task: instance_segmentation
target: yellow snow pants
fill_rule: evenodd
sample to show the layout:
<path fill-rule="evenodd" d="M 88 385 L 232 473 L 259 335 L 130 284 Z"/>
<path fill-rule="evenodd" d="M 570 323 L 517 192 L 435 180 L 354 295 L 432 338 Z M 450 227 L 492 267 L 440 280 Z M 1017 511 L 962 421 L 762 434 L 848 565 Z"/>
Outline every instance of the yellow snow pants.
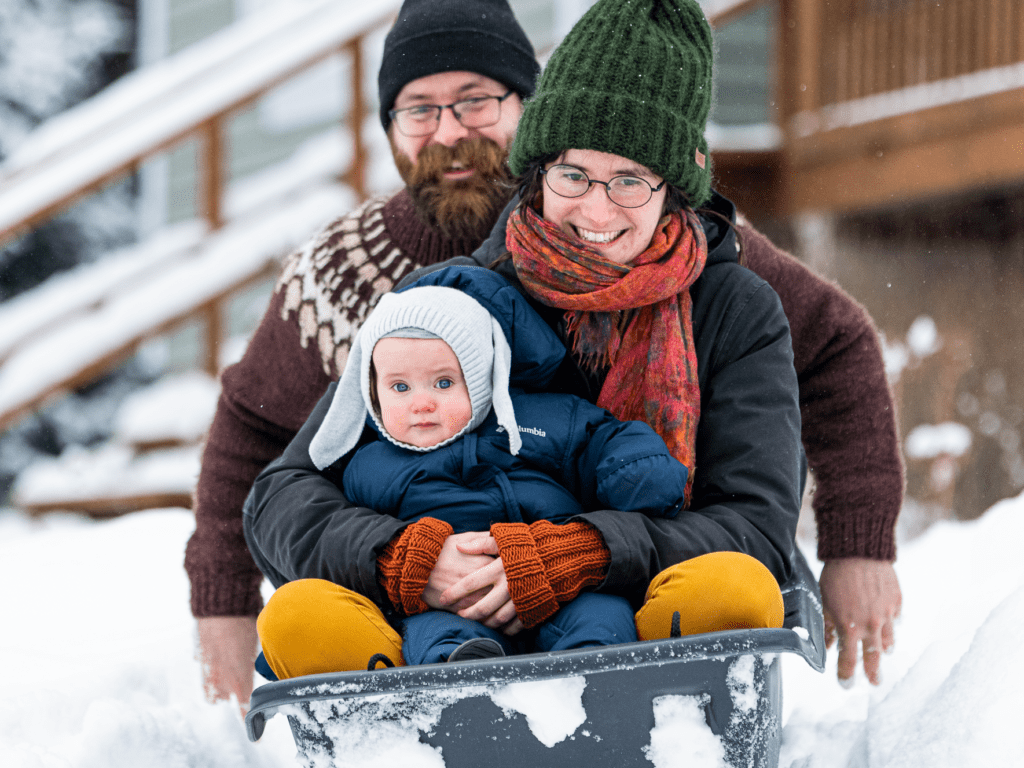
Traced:
<path fill-rule="evenodd" d="M 372 656 L 381 653 L 398 665 L 402 665 L 401 636 L 385 619 L 379 608 L 366 597 L 328 581 L 308 579 L 287 583 L 275 592 L 258 618 L 257 628 L 268 665 L 280 679 L 327 672 L 365 670 Z M 650 583 L 643 606 L 635 615 L 639 640 L 665 639 L 673 635 L 673 623 L 678 624 L 677 633 L 683 636 L 721 630 L 782 627 L 784 615 L 783 600 L 777 581 L 763 564 L 746 554 L 717 551 L 666 568 Z"/>

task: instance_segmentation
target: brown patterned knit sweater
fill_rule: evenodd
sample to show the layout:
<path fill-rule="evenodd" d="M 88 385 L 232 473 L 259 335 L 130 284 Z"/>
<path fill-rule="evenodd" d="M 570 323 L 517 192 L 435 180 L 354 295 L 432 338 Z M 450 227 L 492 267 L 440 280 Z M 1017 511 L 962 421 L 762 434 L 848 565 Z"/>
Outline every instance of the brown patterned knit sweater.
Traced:
<path fill-rule="evenodd" d="M 256 615 L 262 606 L 258 588 L 262 578 L 246 547 L 242 533 L 242 505 L 256 474 L 281 453 L 344 364 L 351 338 L 378 298 L 411 269 L 474 251 L 478 243 L 454 243 L 423 227 L 404 191 L 389 200 L 376 199 L 327 226 L 312 242 L 289 259 L 271 304 L 242 361 L 224 371 L 222 396 L 208 437 L 195 498 L 196 531 L 188 543 L 185 565 L 192 585 L 192 609 L 195 616 Z M 892 400 L 885 378 L 878 336 L 865 310 L 833 284 L 823 280 L 750 227 L 742 226 L 743 262 L 777 291 L 791 325 L 803 423 L 802 436 L 817 487 L 814 504 L 818 527 L 818 554 L 821 559 L 855 556 L 884 560 L 895 559 L 894 525 L 902 502 L 903 476 Z"/>

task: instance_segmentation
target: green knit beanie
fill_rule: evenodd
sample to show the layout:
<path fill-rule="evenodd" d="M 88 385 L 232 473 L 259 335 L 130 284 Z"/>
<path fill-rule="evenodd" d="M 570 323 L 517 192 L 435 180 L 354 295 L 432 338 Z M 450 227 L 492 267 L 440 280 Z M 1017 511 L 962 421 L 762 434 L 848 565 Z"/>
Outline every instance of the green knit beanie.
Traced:
<path fill-rule="evenodd" d="M 688 194 L 695 208 L 710 198 L 711 162 L 704 133 L 712 98 L 712 38 L 709 24 L 696 0 L 599 0 L 572 29 L 552 55 L 538 83 L 535 96 L 526 102 L 509 158 L 511 171 L 522 174 L 532 160 L 569 149 L 590 149 L 622 156 L 641 164 Z"/>

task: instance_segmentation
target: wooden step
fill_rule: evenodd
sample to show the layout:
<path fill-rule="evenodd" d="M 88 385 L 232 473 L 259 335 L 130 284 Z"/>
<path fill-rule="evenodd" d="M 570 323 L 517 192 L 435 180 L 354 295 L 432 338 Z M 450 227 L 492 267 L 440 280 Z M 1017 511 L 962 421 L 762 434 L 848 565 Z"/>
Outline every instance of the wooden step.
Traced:
<path fill-rule="evenodd" d="M 191 507 L 191 497 L 199 471 L 200 445 L 194 445 L 137 453 L 126 445 L 109 444 L 95 449 L 70 448 L 58 458 L 36 462 L 19 474 L 11 493 L 11 505 L 32 514 L 59 511 L 81 512 L 94 517 L 110 517 L 133 511 L 157 507 Z"/>
<path fill-rule="evenodd" d="M 167 376 L 125 398 L 115 418 L 114 436 L 110 442 L 92 449 L 71 448 L 57 458 L 36 462 L 20 474 L 11 492 L 11 505 L 33 514 L 57 511 L 76 511 L 95 517 L 109 517 L 137 510 L 160 507 L 190 507 L 192 493 L 198 473 L 202 439 L 211 422 L 219 393 L 218 381 L 203 373 L 192 371 Z"/>

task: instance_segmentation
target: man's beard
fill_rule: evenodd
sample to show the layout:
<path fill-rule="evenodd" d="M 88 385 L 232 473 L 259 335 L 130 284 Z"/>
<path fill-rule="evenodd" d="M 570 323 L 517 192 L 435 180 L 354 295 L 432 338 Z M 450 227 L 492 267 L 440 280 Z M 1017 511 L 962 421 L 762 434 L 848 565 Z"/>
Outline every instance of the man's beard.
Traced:
<path fill-rule="evenodd" d="M 480 242 L 486 238 L 501 211 L 511 198 L 513 190 L 512 177 L 506 166 L 507 152 L 492 140 L 481 137 L 458 142 L 453 148 L 438 144 L 428 145 L 421 150 L 415 164 L 391 142 L 392 151 L 396 166 L 411 195 L 417 213 L 426 224 L 450 239 L 463 239 Z M 456 163 L 467 169 L 472 168 L 476 172 L 467 179 L 450 180 L 443 177 Z"/>

